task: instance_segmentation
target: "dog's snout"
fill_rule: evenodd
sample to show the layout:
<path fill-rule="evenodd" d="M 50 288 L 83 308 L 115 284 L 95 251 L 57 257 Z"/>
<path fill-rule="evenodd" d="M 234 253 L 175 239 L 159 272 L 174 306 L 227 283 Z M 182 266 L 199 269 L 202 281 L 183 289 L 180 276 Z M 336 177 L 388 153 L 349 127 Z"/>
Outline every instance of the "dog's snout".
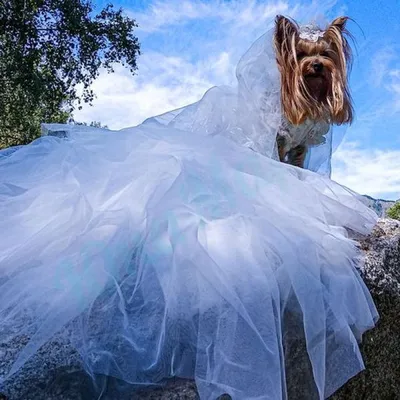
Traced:
<path fill-rule="evenodd" d="M 314 70 L 316 73 L 321 72 L 323 68 L 323 64 L 321 62 L 317 61 L 315 61 L 312 65 Z"/>

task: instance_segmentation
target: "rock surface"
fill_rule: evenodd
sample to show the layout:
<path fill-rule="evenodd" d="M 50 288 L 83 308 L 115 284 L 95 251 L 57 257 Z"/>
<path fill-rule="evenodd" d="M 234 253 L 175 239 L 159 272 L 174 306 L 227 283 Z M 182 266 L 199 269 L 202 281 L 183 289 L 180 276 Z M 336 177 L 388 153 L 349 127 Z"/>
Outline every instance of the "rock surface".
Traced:
<path fill-rule="evenodd" d="M 334 395 L 330 400 L 391 400 L 400 399 L 400 325 L 399 321 L 400 313 L 400 221 L 385 219 L 379 221 L 372 234 L 359 242 L 366 255 L 365 264 L 361 274 L 372 295 L 380 316 L 380 320 L 375 328 L 364 335 L 361 349 L 365 363 L 366 369 L 351 380 Z"/>
<path fill-rule="evenodd" d="M 330 400 L 390 400 L 400 399 L 400 222 L 387 219 L 381 219 L 370 236 L 357 239 L 365 253 L 365 264 L 360 272 L 372 294 L 380 315 L 380 320 L 375 329 L 364 334 L 361 348 L 367 369 L 355 377 L 330 398 Z M 5 387 L 7 397 L 0 396 L 0 400 L 94 400 L 98 398 L 91 384 L 91 380 L 79 369 L 78 356 L 63 338 L 58 337 L 41 349 L 39 353 L 25 366 L 23 374 L 17 374 L 16 378 Z M 199 398 L 194 383 L 186 380 L 172 380 L 162 389 L 135 391 L 128 387 L 125 393 L 116 395 L 115 389 L 119 383 L 105 378 L 103 384 L 106 388 L 101 398 L 105 400 L 132 400 L 136 399 L 155 400 L 194 400 Z M 304 351 L 293 342 L 284 344 L 298 366 L 296 370 L 301 371 L 300 378 L 292 377 L 288 386 L 289 400 L 311 399 L 302 386 L 301 376 L 308 373 L 305 368 Z M 0 376 L 7 368 L 7 353 L 13 350 L 0 346 Z M 58 368 L 60 360 L 70 360 L 68 367 Z M 21 337 L 21 341 L 13 345 L 14 350 L 26 342 L 26 338 Z"/>
<path fill-rule="evenodd" d="M 375 199 L 369 196 L 365 195 L 364 195 L 362 200 L 367 206 L 375 211 L 380 218 L 386 218 L 387 216 L 387 210 L 391 207 L 397 202 L 393 201 L 381 199 Z"/>

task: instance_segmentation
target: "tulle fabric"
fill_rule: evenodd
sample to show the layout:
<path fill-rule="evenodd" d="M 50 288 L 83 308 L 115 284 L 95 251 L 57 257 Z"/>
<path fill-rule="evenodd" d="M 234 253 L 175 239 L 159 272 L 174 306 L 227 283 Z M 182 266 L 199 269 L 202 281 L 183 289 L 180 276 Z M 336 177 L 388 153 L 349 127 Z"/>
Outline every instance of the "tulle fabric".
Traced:
<path fill-rule="evenodd" d="M 279 122 L 279 82 L 265 35 L 251 48 L 238 65 L 238 88 L 212 88 L 199 103 L 148 120 L 139 126 L 117 132 L 80 126 L 56 125 L 46 126 L 47 135 L 0 158 L 0 214 L 2 219 L 0 235 L 0 341 L 27 334 L 31 340 L 15 357 L 15 364 L 2 378 L 4 384 L 58 331 L 68 337 L 81 356 L 83 367 L 91 374 L 106 374 L 134 384 L 152 384 L 173 376 L 195 379 L 201 399 L 215 399 L 226 392 L 234 399 L 286 399 L 289 368 L 287 337 L 302 337 L 312 370 L 310 385 L 314 387 L 316 398 L 324 399 L 365 367 L 357 344 L 363 332 L 373 327 L 378 315 L 369 293 L 356 270 L 361 261 L 357 244 L 347 237 L 346 228 L 366 235 L 376 223 L 376 215 L 359 201 L 356 194 L 323 176 L 330 157 L 318 157 L 320 174 L 279 163 L 275 159 L 275 130 Z"/>

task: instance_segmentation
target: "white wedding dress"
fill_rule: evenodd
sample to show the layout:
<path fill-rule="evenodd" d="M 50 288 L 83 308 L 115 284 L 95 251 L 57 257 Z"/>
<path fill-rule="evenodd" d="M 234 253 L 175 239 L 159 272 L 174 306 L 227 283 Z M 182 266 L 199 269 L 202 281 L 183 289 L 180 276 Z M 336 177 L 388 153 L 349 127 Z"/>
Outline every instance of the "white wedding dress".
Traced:
<path fill-rule="evenodd" d="M 55 334 L 62 332 L 79 352 L 83 367 L 91 374 L 106 374 L 134 384 L 152 384 L 172 376 L 195 379 L 201 399 L 215 399 L 225 392 L 235 400 L 287 399 L 287 353 L 285 346 L 286 335 L 303 337 L 318 398 L 326 398 L 364 367 L 358 344 L 363 333 L 374 326 L 378 316 L 373 301 L 356 268 L 362 261 L 357 244 L 346 235 L 348 229 L 367 235 L 376 223 L 376 215 L 359 200 L 359 196 L 329 179 L 333 134 L 327 134 L 325 143 L 311 150 L 305 171 L 276 161 L 275 137 L 280 121 L 279 80 L 269 31 L 243 56 L 237 68 L 238 87 L 214 87 L 197 103 L 145 121 L 142 125 L 117 132 L 74 125 L 45 125 L 46 135 L 28 145 L 0 152 L 0 342 L 26 333 L 31 339 L 17 355 L 11 370 L 2 375 L 3 385 Z M 289 329 L 289 320 L 297 320 L 296 329 Z"/>

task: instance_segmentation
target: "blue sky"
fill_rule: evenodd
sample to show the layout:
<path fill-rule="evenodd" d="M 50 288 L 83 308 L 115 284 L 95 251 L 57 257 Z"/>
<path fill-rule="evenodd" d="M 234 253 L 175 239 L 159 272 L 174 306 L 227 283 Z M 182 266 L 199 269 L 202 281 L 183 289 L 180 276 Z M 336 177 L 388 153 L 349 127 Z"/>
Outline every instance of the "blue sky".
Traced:
<path fill-rule="evenodd" d="M 93 86 L 97 97 L 92 107 L 87 106 L 75 115 L 76 120 L 87 121 L 98 120 L 114 129 L 136 125 L 148 117 L 197 101 L 211 85 L 234 84 L 234 71 L 238 59 L 257 38 L 270 28 L 276 14 L 281 13 L 302 22 L 331 20 L 340 15 L 351 16 L 357 23 L 350 23 L 349 28 L 356 39 L 357 47 L 351 80 L 351 84 L 356 110 L 356 121 L 347 130 L 345 140 L 334 155 L 333 179 L 358 192 L 389 199 L 400 199 L 400 0 L 297 1 L 209 0 L 114 0 L 113 5 L 122 8 L 140 24 L 137 33 L 142 46 L 138 74 L 132 77 L 127 70 L 117 67 L 114 75 L 101 74 Z M 108 1 L 93 0 L 98 7 L 104 7 Z"/>

